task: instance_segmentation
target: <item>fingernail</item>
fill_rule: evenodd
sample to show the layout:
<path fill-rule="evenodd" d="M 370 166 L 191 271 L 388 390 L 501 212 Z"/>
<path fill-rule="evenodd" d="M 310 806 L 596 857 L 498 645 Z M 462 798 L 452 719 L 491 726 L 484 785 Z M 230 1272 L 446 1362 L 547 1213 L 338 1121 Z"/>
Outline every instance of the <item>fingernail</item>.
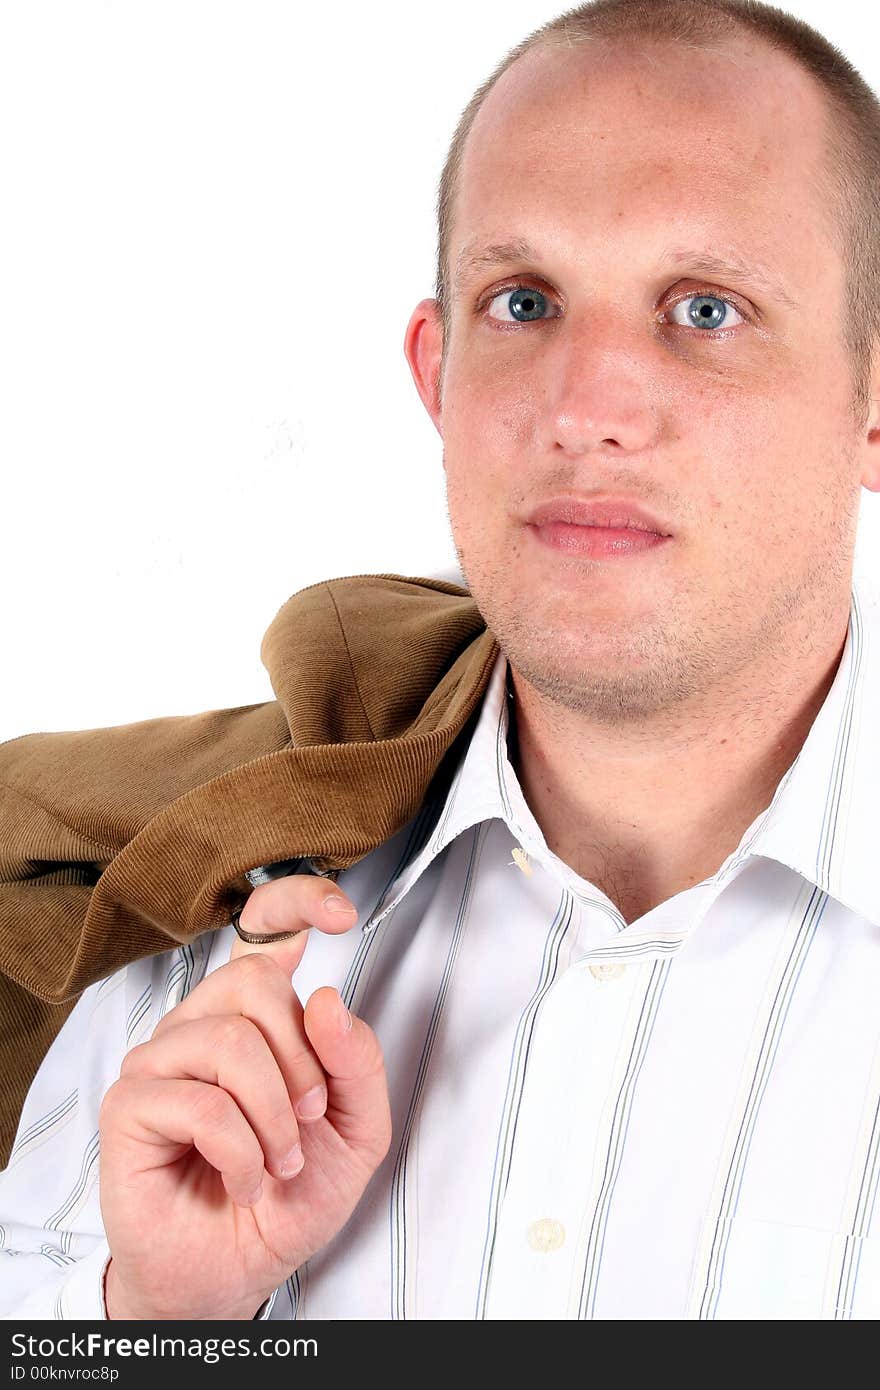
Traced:
<path fill-rule="evenodd" d="M 357 912 L 355 907 L 340 895 L 335 894 L 327 896 L 324 900 L 325 907 L 334 912 L 338 912 L 345 911 L 349 913 Z"/>
<path fill-rule="evenodd" d="M 296 1112 L 299 1117 L 307 1120 L 317 1118 L 324 1114 L 327 1102 L 327 1089 L 322 1083 L 306 1092 L 296 1105 Z"/>
<path fill-rule="evenodd" d="M 343 1017 L 343 1025 L 346 1032 L 351 1030 L 353 1025 L 352 1015 L 345 1005 L 340 996 L 340 1001 Z"/>
<path fill-rule="evenodd" d="M 293 1147 L 281 1162 L 279 1170 L 282 1177 L 291 1177 L 298 1173 L 304 1165 L 304 1158 L 301 1146 L 297 1143 Z"/>

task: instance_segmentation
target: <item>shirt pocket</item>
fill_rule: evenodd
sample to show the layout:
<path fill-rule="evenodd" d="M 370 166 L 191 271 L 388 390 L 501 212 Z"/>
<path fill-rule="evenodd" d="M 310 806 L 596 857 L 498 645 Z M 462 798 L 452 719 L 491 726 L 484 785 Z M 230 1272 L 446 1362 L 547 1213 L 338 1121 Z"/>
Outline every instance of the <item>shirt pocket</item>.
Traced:
<path fill-rule="evenodd" d="M 721 1222 L 714 1217 L 704 1219 L 688 1310 L 688 1318 L 724 1320 L 843 1320 L 880 1318 L 880 1237 L 865 1238 L 818 1228 L 739 1217 Z"/>

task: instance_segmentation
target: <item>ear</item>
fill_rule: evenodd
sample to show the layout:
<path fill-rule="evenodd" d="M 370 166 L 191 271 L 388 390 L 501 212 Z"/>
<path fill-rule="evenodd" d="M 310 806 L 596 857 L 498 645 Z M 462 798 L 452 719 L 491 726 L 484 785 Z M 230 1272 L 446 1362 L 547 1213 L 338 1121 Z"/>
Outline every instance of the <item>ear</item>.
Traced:
<path fill-rule="evenodd" d="M 418 304 L 410 318 L 404 340 L 404 352 L 420 397 L 442 439 L 441 406 L 441 386 L 440 382 L 443 344 L 442 320 L 437 301 L 433 299 L 425 299 Z"/>
<path fill-rule="evenodd" d="M 860 480 L 863 487 L 872 492 L 880 492 L 880 344 L 878 344 L 874 359 L 877 366 L 873 374 L 871 389 L 872 398 L 870 402 L 862 470 Z"/>

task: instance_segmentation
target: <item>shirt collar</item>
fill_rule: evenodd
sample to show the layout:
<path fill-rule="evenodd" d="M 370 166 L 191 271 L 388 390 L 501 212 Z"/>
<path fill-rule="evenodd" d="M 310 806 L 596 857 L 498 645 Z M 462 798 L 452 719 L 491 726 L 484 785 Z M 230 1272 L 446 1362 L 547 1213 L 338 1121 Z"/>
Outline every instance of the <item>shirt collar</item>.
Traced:
<path fill-rule="evenodd" d="M 875 713 L 880 707 L 880 593 L 864 578 L 853 584 L 850 616 L 843 652 L 832 684 L 799 753 L 780 784 L 750 851 L 787 865 L 848 908 L 876 924 L 880 924 L 880 884 L 877 861 L 877 810 L 880 787 L 880 728 Z"/>
<path fill-rule="evenodd" d="M 750 856 L 763 856 L 783 863 L 860 915 L 880 925 L 880 886 L 876 866 L 876 807 L 880 776 L 880 728 L 871 713 L 880 707 L 880 596 L 863 580 L 854 582 L 847 635 L 835 678 L 797 757 L 780 780 L 769 805 L 748 827 L 735 850 L 718 870 L 719 879 Z M 502 652 L 498 654 L 469 743 L 428 841 L 390 888 L 372 917 L 372 926 L 389 912 L 437 855 L 466 829 L 495 817 L 505 822 L 512 833 L 511 849 L 525 852 L 527 873 L 530 860 L 540 864 L 562 885 L 581 898 L 594 896 L 585 881 L 551 851 L 528 805 L 508 756 L 508 661 Z"/>

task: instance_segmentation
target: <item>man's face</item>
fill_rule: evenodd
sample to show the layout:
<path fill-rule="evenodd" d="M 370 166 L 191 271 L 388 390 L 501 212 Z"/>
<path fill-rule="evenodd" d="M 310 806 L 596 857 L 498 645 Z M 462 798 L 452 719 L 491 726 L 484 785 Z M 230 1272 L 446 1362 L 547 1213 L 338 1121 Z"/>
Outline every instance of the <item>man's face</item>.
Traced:
<path fill-rule="evenodd" d="M 826 118 L 820 97 L 795 64 L 744 40 L 719 52 L 601 47 L 534 51 L 513 65 L 490 93 L 467 140 L 454 215 L 449 267 L 452 299 L 438 424 L 443 439 L 450 519 L 461 565 L 476 602 L 516 670 L 553 700 L 611 723 L 645 718 L 702 693 L 823 624 L 834 624 L 848 595 L 864 456 L 850 411 L 851 381 L 841 336 L 844 306 L 843 267 L 821 181 Z M 648 549 L 601 559 L 552 547 L 527 520 L 537 505 L 561 496 L 630 498 L 660 519 L 671 538 Z M 517 239 L 532 249 L 455 273 L 460 256 Z M 699 253 L 744 263 L 742 274 L 700 271 Z M 791 304 L 749 273 L 760 263 Z"/>

